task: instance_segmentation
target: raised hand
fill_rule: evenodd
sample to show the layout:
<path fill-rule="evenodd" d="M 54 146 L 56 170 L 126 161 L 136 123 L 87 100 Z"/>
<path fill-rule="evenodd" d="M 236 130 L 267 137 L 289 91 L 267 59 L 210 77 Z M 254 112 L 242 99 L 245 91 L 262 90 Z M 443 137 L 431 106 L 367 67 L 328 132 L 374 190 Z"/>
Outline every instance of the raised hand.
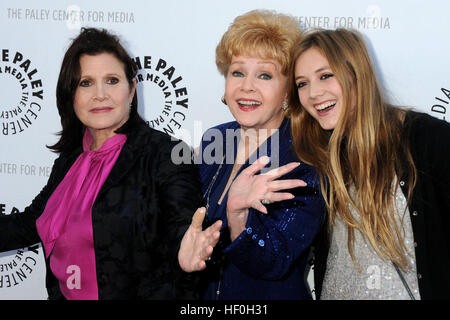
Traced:
<path fill-rule="evenodd" d="M 178 259 L 180 266 L 184 271 L 189 272 L 199 271 L 205 269 L 206 265 L 206 260 L 210 258 L 214 247 L 217 243 L 220 235 L 220 230 L 222 223 L 221 219 L 215 222 L 215 223 L 203 231 L 202 228 L 202 224 L 206 214 L 206 210 L 203 206 L 194 213 L 191 224 L 183 237 L 178 254 Z"/>
<path fill-rule="evenodd" d="M 288 173 L 297 167 L 301 163 L 295 162 L 290 163 L 278 168 L 273 169 L 263 174 L 256 174 L 270 162 L 269 157 L 265 156 L 260 158 L 247 168 L 242 171 L 232 184 L 228 192 L 227 211 L 227 215 L 231 239 L 233 240 L 244 230 L 248 215 L 248 209 L 253 208 L 267 215 L 267 208 L 263 205 L 274 202 L 292 199 L 294 195 L 287 192 L 277 192 L 283 190 L 306 186 L 305 182 L 298 179 L 274 180 Z"/>

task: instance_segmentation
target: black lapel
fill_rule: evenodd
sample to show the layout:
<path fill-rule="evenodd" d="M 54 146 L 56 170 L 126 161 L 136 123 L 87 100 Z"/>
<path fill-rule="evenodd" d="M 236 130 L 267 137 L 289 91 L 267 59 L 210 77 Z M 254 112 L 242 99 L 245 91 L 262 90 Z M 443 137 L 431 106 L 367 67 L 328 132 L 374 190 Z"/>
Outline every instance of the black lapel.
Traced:
<path fill-rule="evenodd" d="M 141 125 L 132 132 L 127 136 L 127 140 L 116 162 L 101 189 L 98 196 L 99 196 L 108 190 L 112 187 L 118 184 L 128 173 L 131 170 L 135 163 L 140 157 L 140 153 L 142 153 L 144 149 L 144 145 L 147 150 L 149 146 L 145 146 L 145 144 L 150 144 L 145 134 L 149 128 L 143 125 Z"/>

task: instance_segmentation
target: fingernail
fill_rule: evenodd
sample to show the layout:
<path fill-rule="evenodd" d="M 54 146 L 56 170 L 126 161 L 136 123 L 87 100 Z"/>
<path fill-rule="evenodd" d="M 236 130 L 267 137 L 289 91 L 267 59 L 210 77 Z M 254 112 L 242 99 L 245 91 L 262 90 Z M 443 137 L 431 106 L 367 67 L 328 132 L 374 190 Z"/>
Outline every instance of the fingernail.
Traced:
<path fill-rule="evenodd" d="M 270 162 L 270 158 L 268 156 L 264 156 L 260 158 L 261 163 L 266 164 L 268 164 Z"/>

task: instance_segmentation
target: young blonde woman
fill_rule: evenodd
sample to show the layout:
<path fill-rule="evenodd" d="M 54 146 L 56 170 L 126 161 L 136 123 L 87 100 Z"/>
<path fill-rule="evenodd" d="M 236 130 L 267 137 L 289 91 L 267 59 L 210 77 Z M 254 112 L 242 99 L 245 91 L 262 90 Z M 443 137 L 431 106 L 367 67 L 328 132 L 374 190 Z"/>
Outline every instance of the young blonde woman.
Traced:
<path fill-rule="evenodd" d="M 316 294 L 322 299 L 417 299 L 450 298 L 450 147 L 450 124 L 422 113 L 391 105 L 384 99 L 367 48 L 360 34 L 354 31 L 339 29 L 335 30 L 317 30 L 306 35 L 293 49 L 290 106 L 294 144 L 298 156 L 318 169 L 322 182 L 322 190 L 328 209 L 328 223 L 317 245 L 315 270 Z"/>

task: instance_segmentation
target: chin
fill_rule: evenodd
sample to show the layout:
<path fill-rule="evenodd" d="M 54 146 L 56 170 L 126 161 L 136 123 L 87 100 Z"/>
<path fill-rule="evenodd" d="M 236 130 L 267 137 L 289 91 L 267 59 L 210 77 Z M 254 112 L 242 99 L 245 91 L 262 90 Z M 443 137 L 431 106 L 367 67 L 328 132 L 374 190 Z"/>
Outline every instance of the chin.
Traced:
<path fill-rule="evenodd" d="M 333 119 L 325 118 L 315 118 L 318 123 L 319 123 L 320 127 L 324 130 L 332 130 L 336 127 L 337 123 L 338 122 Z"/>
<path fill-rule="evenodd" d="M 246 129 L 246 130 L 250 129 L 254 129 L 256 128 L 256 124 L 252 123 L 239 122 L 240 121 L 238 121 L 240 125 L 242 129 Z"/>
<path fill-rule="evenodd" d="M 335 125 L 326 124 L 322 125 L 321 123 L 321 128 L 324 130 L 328 130 L 326 131 L 332 130 L 337 126 Z"/>
<path fill-rule="evenodd" d="M 241 127 L 250 128 L 256 125 L 255 124 L 252 120 L 253 119 L 244 119 L 241 117 L 235 117 L 235 119 L 239 124 Z"/>

